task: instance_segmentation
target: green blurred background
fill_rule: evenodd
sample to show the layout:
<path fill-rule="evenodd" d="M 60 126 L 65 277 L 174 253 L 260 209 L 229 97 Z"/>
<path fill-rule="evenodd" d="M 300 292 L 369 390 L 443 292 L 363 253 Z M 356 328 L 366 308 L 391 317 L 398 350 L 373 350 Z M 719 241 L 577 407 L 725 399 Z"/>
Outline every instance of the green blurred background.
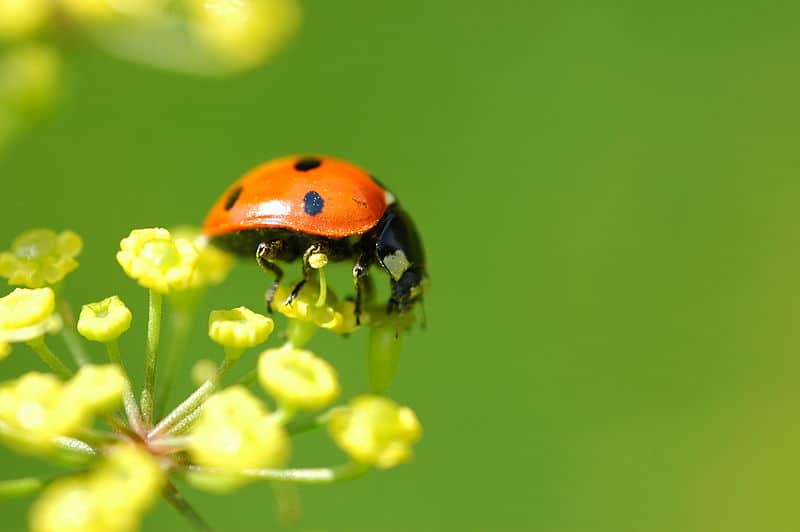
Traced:
<path fill-rule="evenodd" d="M 233 78 L 208 80 L 139 68 L 77 44 L 67 55 L 67 80 L 57 112 L 11 145 L 0 163 L 0 246 L 31 225 L 77 230 L 86 240 L 81 269 L 69 279 L 67 293 L 75 305 L 117 293 L 135 309 L 135 328 L 122 345 L 135 368 L 144 345 L 145 295 L 115 264 L 117 241 L 135 227 L 199 223 L 210 204 L 235 177 L 258 162 L 287 153 L 320 152 L 362 163 L 395 190 L 424 233 L 433 284 L 427 303 L 429 328 L 409 335 L 392 397 L 415 408 L 426 429 L 414 463 L 341 485 L 300 489 L 304 511 L 297 531 L 433 530 L 650 531 L 787 531 L 799 528 L 800 424 L 798 303 L 800 268 L 797 223 L 800 103 L 800 10 L 746 2 L 603 3 L 307 0 L 301 32 L 265 67 Z M 276 530 L 271 489 L 255 484 L 229 497 L 209 496 L 186 488 L 187 496 L 218 530 Z M 338 366 L 348 394 L 366 388 L 364 333 L 344 340 L 320 333 L 311 346 Z M 211 291 L 203 310 L 244 304 L 259 309 L 268 279 L 249 264 L 242 264 L 224 286 Z M 297 438 L 294 464 L 312 466 L 342 460 L 321 433 Z M 0 468 L 4 479 L 50 469 L 36 460 L 1 451 Z M 187 530 L 185 522 L 163 503 L 144 521 L 146 530 Z M 0 505 L 3 529 L 22 530 L 29 500 Z M 39 365 L 22 346 L 0 368 L 3 379 Z M 202 315 L 192 345 L 193 358 L 218 356 L 203 332 Z M 179 388 L 191 389 L 185 374 Z"/>

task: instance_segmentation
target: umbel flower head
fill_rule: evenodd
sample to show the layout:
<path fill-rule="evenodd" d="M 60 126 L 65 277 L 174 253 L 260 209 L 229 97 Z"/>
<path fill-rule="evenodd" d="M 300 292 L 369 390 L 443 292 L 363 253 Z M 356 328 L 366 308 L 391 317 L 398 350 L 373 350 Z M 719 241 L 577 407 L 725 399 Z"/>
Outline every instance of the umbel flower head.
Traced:
<path fill-rule="evenodd" d="M 117 339 L 129 329 L 132 319 L 132 314 L 125 304 L 115 295 L 96 303 L 91 303 L 83 306 L 78 321 L 77 328 L 81 335 L 92 341 L 107 343 Z"/>
<path fill-rule="evenodd" d="M 210 312 L 209 323 L 209 336 L 215 342 L 226 347 L 244 349 L 253 347 L 266 341 L 274 328 L 274 323 L 272 319 L 254 312 L 243 306 L 232 310 L 218 310 Z"/>
<path fill-rule="evenodd" d="M 260 382 L 265 389 L 286 407 L 313 410 L 329 405 L 338 395 L 340 390 L 336 372 L 327 362 L 309 351 L 290 347 L 266 350 L 261 354 L 258 365 L 258 374 Z"/>
<path fill-rule="evenodd" d="M 337 302 L 336 296 L 331 290 L 327 290 L 326 299 L 320 303 L 320 292 L 319 285 L 310 282 L 305 284 L 291 304 L 287 305 L 286 302 L 291 292 L 291 286 L 280 285 L 276 291 L 274 298 L 274 306 L 276 310 L 288 317 L 312 324 L 339 334 L 349 334 L 357 329 L 355 315 L 355 303 L 351 301 Z M 367 316 L 362 315 L 362 322 L 367 321 Z"/>
<path fill-rule="evenodd" d="M 24 232 L 12 242 L 11 251 L 0 253 L 0 276 L 7 278 L 9 284 L 25 286 L 31 288 L 39 288 L 58 283 L 79 266 L 75 258 L 79 254 L 82 248 L 82 241 L 78 235 L 70 231 L 65 231 L 59 234 L 49 229 L 35 229 Z"/>
<path fill-rule="evenodd" d="M 200 476 L 194 478 L 195 483 L 213 490 L 228 490 L 241 485 L 245 480 L 235 475 L 237 471 L 255 468 L 280 466 L 287 460 L 289 451 L 288 436 L 283 428 L 268 412 L 263 403 L 242 386 L 233 386 L 214 395 L 205 403 L 198 420 L 189 434 L 188 452 L 195 463 L 229 473 L 228 477 L 204 478 Z"/>
<path fill-rule="evenodd" d="M 55 437 L 71 435 L 87 425 L 95 414 L 108 411 L 120 403 L 127 379 L 117 365 L 98 366 L 86 365 L 69 381 L 65 384 L 52 374 L 30 372 L 15 380 L 0 384 L 0 421 L 7 429 L 1 432 L 10 444 L 22 449 L 30 449 L 36 452 L 45 452 L 53 448 Z"/>
<path fill-rule="evenodd" d="M 183 290 L 188 288 L 198 260 L 198 253 L 191 241 L 181 238 L 173 238 L 168 230 L 160 228 L 134 230 L 120 242 L 120 250 L 117 254 L 117 260 L 127 275 L 136 280 L 143 286 L 165 295 L 175 290 Z"/>
<path fill-rule="evenodd" d="M 0 342 L 12 343 L 29 341 L 42 336 L 47 333 L 57 332 L 62 326 L 61 318 L 55 313 L 55 294 L 51 288 L 30 289 L 18 288 L 8 295 L 0 299 Z"/>
<path fill-rule="evenodd" d="M 145 451 L 129 443 L 121 443 L 110 449 L 98 467 L 88 474 L 60 479 L 49 485 L 31 509 L 30 528 L 32 532 L 126 532 L 137 530 L 143 513 L 152 505 L 165 482 L 165 475 L 156 459 Z"/>
<path fill-rule="evenodd" d="M 350 455 L 353 460 L 385 469 L 407 461 L 412 457 L 411 446 L 421 438 L 421 426 L 414 412 L 409 408 L 399 406 L 388 398 L 372 395 L 362 395 L 352 400 L 348 406 L 333 411 L 328 426 L 329 433 L 340 448 Z"/>

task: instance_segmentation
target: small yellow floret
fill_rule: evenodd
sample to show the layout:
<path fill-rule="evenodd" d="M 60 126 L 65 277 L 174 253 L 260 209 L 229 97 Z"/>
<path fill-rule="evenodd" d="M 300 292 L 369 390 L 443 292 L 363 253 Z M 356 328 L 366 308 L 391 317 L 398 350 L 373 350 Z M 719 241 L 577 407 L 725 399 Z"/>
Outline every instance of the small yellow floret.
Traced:
<path fill-rule="evenodd" d="M 319 409 L 331 403 L 338 395 L 340 390 L 336 372 L 327 362 L 306 350 L 291 348 L 268 349 L 259 356 L 258 374 L 261 385 L 274 397 L 284 405 L 293 408 L 312 410 Z"/>
<path fill-rule="evenodd" d="M 389 468 L 407 461 L 413 456 L 411 446 L 421 438 L 421 426 L 414 412 L 406 407 L 401 407 L 387 398 L 370 395 L 363 395 L 353 399 L 347 407 L 334 411 L 328 425 L 328 430 L 337 445 L 359 463 L 373 465 L 379 468 Z"/>
<path fill-rule="evenodd" d="M 235 263 L 234 256 L 208 243 L 208 239 L 196 228 L 188 226 L 180 226 L 170 231 L 174 238 L 183 238 L 192 242 L 199 253 L 197 265 L 188 287 L 195 289 L 211 286 L 219 285 L 225 280 Z"/>
<path fill-rule="evenodd" d="M 275 467 L 284 464 L 288 457 L 289 441 L 286 432 L 268 413 L 263 403 L 242 386 L 233 386 L 213 395 L 203 406 L 200 416 L 189 434 L 188 452 L 196 464 L 229 473 L 228 479 L 220 478 L 218 483 L 203 482 L 207 488 L 230 489 L 243 484 L 245 480 L 235 474 L 239 471 L 252 468 Z"/>
<path fill-rule="evenodd" d="M 299 19 L 299 10 L 296 0 L 189 0 L 194 29 L 198 38 L 225 60 L 238 67 L 246 67 L 254 65 L 273 53 L 295 32 Z"/>
<path fill-rule="evenodd" d="M 17 39 L 29 36 L 41 28 L 46 21 L 50 13 L 51 7 L 49 0 L 0 0 L 0 39 Z"/>
<path fill-rule="evenodd" d="M 82 241 L 76 233 L 69 231 L 65 231 L 59 234 L 49 229 L 33 229 L 25 232 L 18 236 L 12 243 L 10 252 L 0 253 L 0 276 L 8 278 L 9 284 L 25 286 L 31 288 L 38 288 L 58 283 L 79 266 L 75 258 L 82 250 Z"/>
<path fill-rule="evenodd" d="M 244 307 L 240 307 L 232 310 L 219 310 L 211 312 L 209 320 L 209 336 L 215 342 L 224 346 L 242 349 L 251 348 L 266 341 L 274 328 L 274 323 L 272 319 L 254 312 Z"/>
<path fill-rule="evenodd" d="M 130 532 L 138 529 L 144 512 L 154 503 L 165 481 L 164 472 L 152 456 L 131 444 L 120 444 L 109 450 L 97 469 L 85 475 L 60 479 L 48 486 L 33 506 L 30 515 L 30 528 L 32 532 Z"/>
<path fill-rule="evenodd" d="M 80 315 L 77 326 L 79 333 L 89 340 L 98 342 L 107 343 L 117 339 L 130 328 L 132 318 L 132 314 L 125 304 L 115 295 L 96 303 L 91 303 L 83 306 Z"/>
<path fill-rule="evenodd" d="M 62 322 L 59 316 L 55 313 L 55 294 L 51 288 L 30 289 L 18 288 L 8 295 L 0 299 L 0 342 L 8 342 L 8 343 L 29 341 L 42 336 L 47 333 L 54 333 L 61 329 Z"/>
<path fill-rule="evenodd" d="M 198 260 L 198 252 L 190 241 L 180 238 L 173 239 L 168 230 L 161 228 L 133 230 L 120 244 L 120 250 L 117 254 L 117 260 L 127 275 L 136 280 L 143 286 L 163 294 L 176 290 L 182 290 L 187 288 L 192 277 Z"/>

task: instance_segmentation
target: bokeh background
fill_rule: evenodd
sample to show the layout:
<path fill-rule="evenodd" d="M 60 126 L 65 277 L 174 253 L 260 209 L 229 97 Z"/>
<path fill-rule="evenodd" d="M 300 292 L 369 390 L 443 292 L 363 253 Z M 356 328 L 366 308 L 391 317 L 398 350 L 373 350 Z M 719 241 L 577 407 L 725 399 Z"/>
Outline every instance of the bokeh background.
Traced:
<path fill-rule="evenodd" d="M 302 28 L 290 44 L 263 67 L 231 78 L 205 79 L 133 66 L 75 41 L 66 55 L 66 79 L 56 111 L 9 146 L 0 162 L 0 246 L 31 225 L 76 230 L 86 239 L 81 268 L 69 278 L 66 292 L 75 305 L 117 293 L 135 310 L 135 329 L 123 341 L 123 351 L 136 369 L 144 347 L 145 293 L 123 275 L 113 259 L 119 240 L 135 227 L 198 223 L 228 182 L 258 162 L 287 153 L 322 152 L 356 161 L 390 184 L 420 226 L 429 255 L 432 284 L 427 306 L 429 327 L 408 336 L 392 397 L 415 408 L 426 429 L 414 463 L 338 486 L 301 488 L 303 515 L 295 528 L 304 531 L 447 530 L 508 531 L 788 531 L 800 528 L 800 391 L 798 196 L 800 192 L 800 38 L 797 8 L 746 2 L 525 2 L 305 0 Z M 271 488 L 254 484 L 229 497 L 209 496 L 186 488 L 186 495 L 218 530 L 276 530 Z M 343 340 L 320 332 L 311 347 L 336 364 L 350 395 L 366 388 L 364 333 Z M 250 264 L 243 264 L 205 301 L 204 310 L 244 304 L 259 309 L 268 280 Z M 297 438 L 295 465 L 333 464 L 342 458 L 321 434 Z M 0 451 L 3 478 L 50 470 L 39 461 Z M 145 520 L 145 530 L 185 530 L 187 524 L 162 502 Z M 24 530 L 28 499 L 0 505 L 3 530 Z M 20 346 L 0 367 L 5 379 L 39 363 Z M 202 315 L 192 343 L 192 358 L 218 356 L 203 332 Z M 185 372 L 179 390 L 191 389 Z"/>

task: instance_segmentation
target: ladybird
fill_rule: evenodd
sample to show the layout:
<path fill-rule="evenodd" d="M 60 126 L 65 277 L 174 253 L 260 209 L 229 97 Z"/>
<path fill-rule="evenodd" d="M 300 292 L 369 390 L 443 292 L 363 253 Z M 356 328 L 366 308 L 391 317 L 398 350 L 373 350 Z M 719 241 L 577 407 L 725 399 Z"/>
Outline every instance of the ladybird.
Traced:
<path fill-rule="evenodd" d="M 361 312 L 363 295 L 371 293 L 370 266 L 376 265 L 388 274 L 391 290 L 386 312 L 405 312 L 421 299 L 427 274 L 422 242 L 411 218 L 400 206 L 394 195 L 366 171 L 351 163 L 331 157 L 315 156 L 290 156 L 264 163 L 251 170 L 230 186 L 214 205 L 205 220 L 203 231 L 213 245 L 244 257 L 254 257 L 261 268 L 275 276 L 266 296 L 268 311 L 284 272 L 277 263 L 302 259 L 303 279 L 294 286 L 286 303 L 290 305 L 313 272 L 308 260 L 314 253 L 324 253 L 330 261 L 354 260 L 355 311 L 358 322 Z"/>

